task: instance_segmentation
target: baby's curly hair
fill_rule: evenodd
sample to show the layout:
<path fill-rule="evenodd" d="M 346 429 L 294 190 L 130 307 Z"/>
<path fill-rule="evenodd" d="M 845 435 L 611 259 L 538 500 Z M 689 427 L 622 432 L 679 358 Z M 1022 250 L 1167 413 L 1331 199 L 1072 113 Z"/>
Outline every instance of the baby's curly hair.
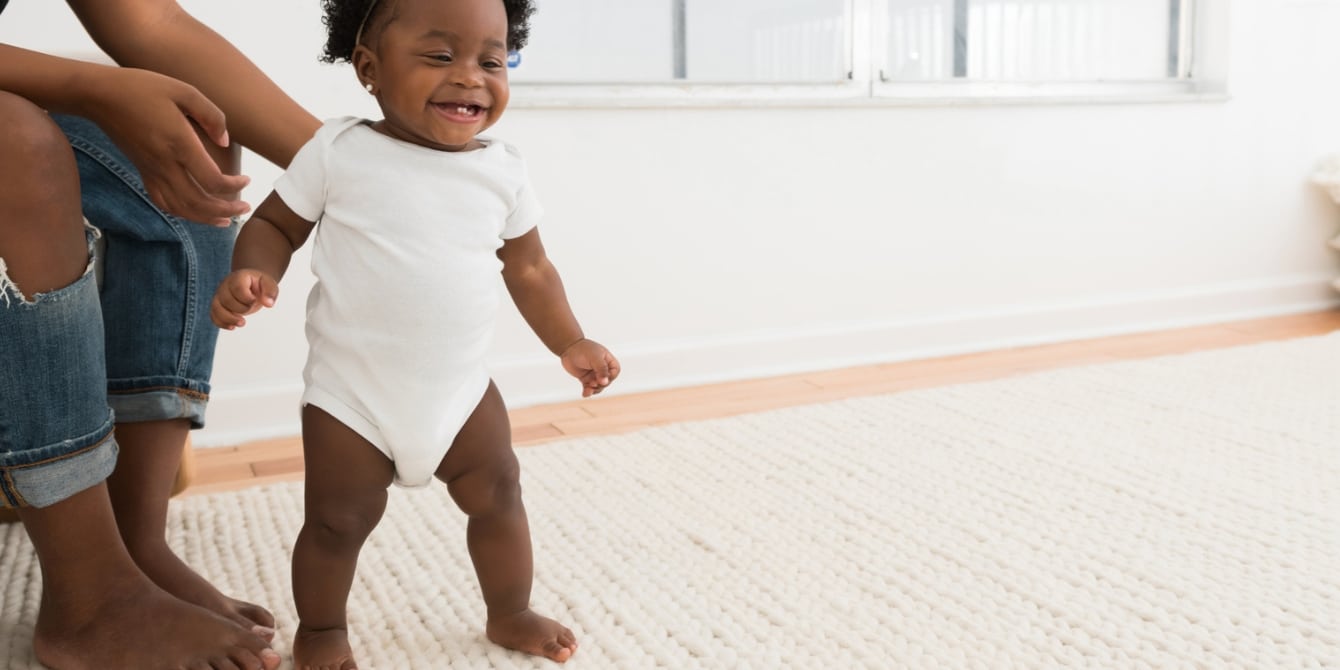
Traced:
<path fill-rule="evenodd" d="M 395 16 L 395 6 L 399 0 L 322 0 L 324 14 L 323 21 L 327 28 L 328 38 L 321 60 L 325 62 L 351 62 L 361 24 L 365 37 L 376 33 L 387 21 Z M 528 39 L 530 30 L 529 20 L 536 9 L 534 0 L 500 0 L 504 4 L 508 22 L 508 49 L 519 50 L 524 47 Z"/>

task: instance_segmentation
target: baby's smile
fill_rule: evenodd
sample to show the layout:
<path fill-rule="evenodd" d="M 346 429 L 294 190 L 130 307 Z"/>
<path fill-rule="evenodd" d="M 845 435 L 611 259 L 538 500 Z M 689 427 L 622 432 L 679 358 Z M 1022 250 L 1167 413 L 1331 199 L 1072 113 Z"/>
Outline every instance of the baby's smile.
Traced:
<path fill-rule="evenodd" d="M 464 123 L 473 123 L 482 119 L 488 108 L 477 104 L 464 102 L 448 102 L 438 103 L 434 102 L 429 104 L 437 111 L 449 120 Z"/>

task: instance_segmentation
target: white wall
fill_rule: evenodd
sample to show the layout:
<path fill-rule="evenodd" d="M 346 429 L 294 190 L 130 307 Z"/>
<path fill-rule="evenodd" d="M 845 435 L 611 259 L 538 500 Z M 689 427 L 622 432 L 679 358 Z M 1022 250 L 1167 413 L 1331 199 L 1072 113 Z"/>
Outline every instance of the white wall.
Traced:
<path fill-rule="evenodd" d="M 1319 157 L 1340 150 L 1340 39 L 1340 5 L 1316 0 L 1234 0 L 1226 50 L 1231 98 L 1221 102 L 1020 106 L 673 109 L 512 109 L 494 132 L 524 148 L 549 215 L 541 230 L 587 331 L 621 356 L 625 370 L 615 393 L 1316 309 L 1335 303 L 1327 282 L 1340 268 L 1325 242 L 1340 228 L 1340 212 L 1306 177 Z M 294 432 L 304 348 L 301 324 L 303 297 L 310 280 L 298 264 L 276 310 L 221 338 L 209 427 L 195 438 L 202 446 Z M 185 4 L 243 47 L 293 95 L 321 116 L 375 113 L 347 69 L 316 64 L 322 38 L 315 2 L 252 0 L 224 3 L 193 0 Z M 494 371 L 512 406 L 577 398 L 577 388 L 510 311 L 499 324 Z M 257 184 L 246 196 L 257 203 L 278 171 L 253 158 L 247 165 Z M 0 18 L 0 39 L 31 43 L 58 30 L 19 33 L 9 12 Z M 49 0 L 14 0 L 12 11 L 46 11 Z M 250 27 L 228 14 L 272 17 L 269 23 Z"/>

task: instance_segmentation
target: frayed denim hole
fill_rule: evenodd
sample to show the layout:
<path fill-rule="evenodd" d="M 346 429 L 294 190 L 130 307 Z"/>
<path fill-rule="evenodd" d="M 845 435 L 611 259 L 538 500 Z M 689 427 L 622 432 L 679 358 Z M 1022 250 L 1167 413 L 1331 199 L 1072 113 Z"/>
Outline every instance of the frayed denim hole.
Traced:
<path fill-rule="evenodd" d="M 13 300 L 27 306 L 34 306 L 45 301 L 55 301 L 61 299 L 62 295 L 90 274 L 94 274 L 100 280 L 100 272 L 98 266 L 98 242 L 102 236 L 101 231 L 84 219 L 84 224 L 87 244 L 88 262 L 81 277 L 65 287 L 42 293 L 35 294 L 30 300 L 8 274 L 8 269 L 4 259 L 0 256 L 0 297 L 6 307 L 12 307 Z"/>

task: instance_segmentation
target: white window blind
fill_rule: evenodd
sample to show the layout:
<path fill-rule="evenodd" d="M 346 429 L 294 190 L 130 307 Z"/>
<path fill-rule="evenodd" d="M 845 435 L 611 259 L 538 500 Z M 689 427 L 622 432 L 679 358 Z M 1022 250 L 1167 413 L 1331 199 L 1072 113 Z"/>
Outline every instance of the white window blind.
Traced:
<path fill-rule="evenodd" d="M 847 33 L 850 24 L 847 0 L 539 0 L 532 24 L 532 40 L 512 74 L 513 82 L 582 83 L 661 83 L 688 82 L 740 83 L 779 82 L 834 82 L 847 78 Z"/>
<path fill-rule="evenodd" d="M 512 72 L 512 81 L 524 90 L 529 83 L 557 97 L 582 89 L 612 96 L 636 87 L 636 96 L 690 99 L 700 93 L 725 97 L 818 96 L 834 100 L 918 94 L 928 86 L 969 85 L 976 91 L 1001 91 L 1008 85 L 1152 83 L 1166 87 L 1191 83 L 1194 0 L 538 0 L 531 40 Z"/>
<path fill-rule="evenodd" d="M 1182 40 L 1183 1 L 1171 0 L 882 0 L 883 15 L 877 19 L 885 35 L 880 74 L 883 81 L 925 81 L 960 79 L 981 81 L 1050 82 L 1145 81 L 1185 76 L 1189 65 Z"/>

